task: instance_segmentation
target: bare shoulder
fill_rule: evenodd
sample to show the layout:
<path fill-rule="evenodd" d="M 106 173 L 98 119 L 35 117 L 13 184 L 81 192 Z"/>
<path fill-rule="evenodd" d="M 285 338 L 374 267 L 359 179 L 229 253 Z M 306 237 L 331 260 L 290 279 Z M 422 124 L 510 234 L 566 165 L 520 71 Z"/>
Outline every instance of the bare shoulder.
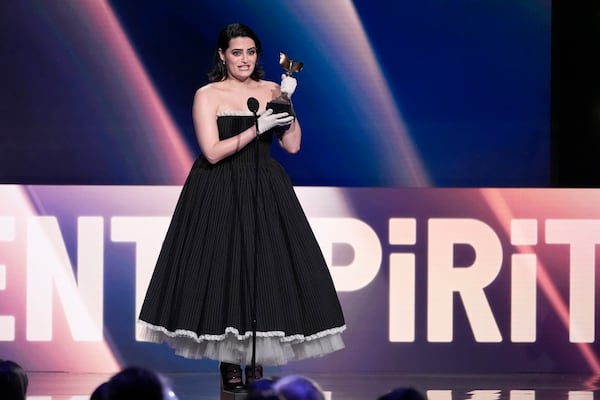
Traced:
<path fill-rule="evenodd" d="M 195 95 L 196 98 L 204 98 L 204 99 L 212 97 L 218 96 L 219 91 L 220 91 L 217 84 L 215 83 L 210 83 L 208 84 L 203 86 L 197 89 Z"/>
<path fill-rule="evenodd" d="M 259 85 L 268 90 L 277 89 L 279 88 L 279 84 L 276 83 L 276 82 L 265 80 L 262 80 L 258 81 Z"/>
<path fill-rule="evenodd" d="M 203 86 L 196 90 L 194 98 L 194 102 L 206 104 L 214 104 L 218 103 L 223 90 L 219 87 L 218 83 L 210 83 L 204 86 Z"/>

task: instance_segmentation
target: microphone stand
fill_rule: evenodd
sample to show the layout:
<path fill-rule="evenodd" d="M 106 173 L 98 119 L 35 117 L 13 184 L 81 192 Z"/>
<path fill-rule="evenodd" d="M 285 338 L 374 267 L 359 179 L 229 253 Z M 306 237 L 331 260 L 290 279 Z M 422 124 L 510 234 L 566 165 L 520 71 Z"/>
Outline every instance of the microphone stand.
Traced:
<path fill-rule="evenodd" d="M 259 168 L 259 138 L 260 138 L 257 113 L 258 109 L 258 103 L 253 97 L 248 100 L 248 107 L 253 113 L 256 131 L 255 146 L 255 170 L 254 219 L 254 260 L 252 310 L 252 353 L 251 362 L 252 378 L 255 379 L 256 365 L 256 347 L 257 325 L 257 287 L 258 253 L 258 202 Z"/>

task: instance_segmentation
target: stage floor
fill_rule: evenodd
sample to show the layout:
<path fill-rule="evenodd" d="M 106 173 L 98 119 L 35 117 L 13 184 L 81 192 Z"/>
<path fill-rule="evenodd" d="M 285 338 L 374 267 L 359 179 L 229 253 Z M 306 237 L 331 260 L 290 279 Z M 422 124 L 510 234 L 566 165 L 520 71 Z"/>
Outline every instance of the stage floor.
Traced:
<path fill-rule="evenodd" d="M 355 374 L 306 374 L 320 383 L 328 393 L 331 400 L 375 400 L 380 395 L 396 387 L 407 386 L 412 387 L 427 395 L 428 400 L 461 400 L 465 399 L 484 400 L 506 399 L 515 400 L 587 400 L 600 399 L 596 393 L 600 377 L 576 375 L 538 374 L 464 374 L 460 375 L 446 374 L 427 375 L 423 374 Z M 110 375 L 104 374 L 28 372 L 30 383 L 28 394 L 29 400 L 87 400 L 92 391 L 102 382 L 108 379 Z M 219 400 L 219 377 L 217 373 L 166 374 L 179 400 Z"/>

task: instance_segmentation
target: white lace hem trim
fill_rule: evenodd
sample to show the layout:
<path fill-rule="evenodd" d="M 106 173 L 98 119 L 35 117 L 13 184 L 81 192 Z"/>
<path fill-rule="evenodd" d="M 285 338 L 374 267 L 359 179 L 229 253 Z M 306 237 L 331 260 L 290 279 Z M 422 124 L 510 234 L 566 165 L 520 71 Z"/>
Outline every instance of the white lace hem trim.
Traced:
<path fill-rule="evenodd" d="M 189 358 L 206 358 L 235 363 L 250 363 L 252 354 L 252 332 L 240 334 L 236 328 L 228 327 L 223 335 L 198 335 L 194 332 L 181 329 L 170 331 L 161 326 L 156 326 L 140 320 L 141 329 L 141 336 L 143 340 L 158 343 L 165 342 L 175 349 L 176 354 Z M 256 349 L 256 360 L 263 365 L 281 365 L 290 361 L 313 357 L 318 357 L 345 348 L 340 334 L 347 329 L 344 324 L 343 326 L 329 329 L 307 336 L 300 334 L 285 336 L 284 332 L 277 331 L 257 332 Z"/>
<path fill-rule="evenodd" d="M 242 341 L 252 337 L 252 331 L 249 331 L 240 336 L 238 329 L 231 327 L 226 328 L 225 333 L 220 335 L 208 335 L 210 334 L 198 335 L 192 331 L 182 329 L 178 329 L 174 331 L 170 331 L 164 327 L 153 325 L 142 320 L 138 320 L 139 324 L 148 329 L 159 332 L 171 338 L 180 337 L 187 337 L 197 342 L 210 341 L 221 341 L 232 334 L 238 340 Z M 261 337 L 266 338 L 278 338 L 281 342 L 298 343 L 305 341 L 309 341 L 344 332 L 346 329 L 346 325 L 329 329 L 307 336 L 300 334 L 285 336 L 285 332 L 279 331 L 257 332 L 257 338 Z"/>

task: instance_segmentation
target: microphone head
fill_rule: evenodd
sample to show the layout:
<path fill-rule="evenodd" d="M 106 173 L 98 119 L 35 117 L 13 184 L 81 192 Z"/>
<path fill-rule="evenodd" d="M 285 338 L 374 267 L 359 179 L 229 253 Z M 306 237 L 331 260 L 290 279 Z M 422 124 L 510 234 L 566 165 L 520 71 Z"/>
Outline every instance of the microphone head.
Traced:
<path fill-rule="evenodd" d="M 253 97 L 249 97 L 247 101 L 247 106 L 250 111 L 254 113 L 255 113 L 258 111 L 259 107 L 259 103 L 257 99 Z"/>

